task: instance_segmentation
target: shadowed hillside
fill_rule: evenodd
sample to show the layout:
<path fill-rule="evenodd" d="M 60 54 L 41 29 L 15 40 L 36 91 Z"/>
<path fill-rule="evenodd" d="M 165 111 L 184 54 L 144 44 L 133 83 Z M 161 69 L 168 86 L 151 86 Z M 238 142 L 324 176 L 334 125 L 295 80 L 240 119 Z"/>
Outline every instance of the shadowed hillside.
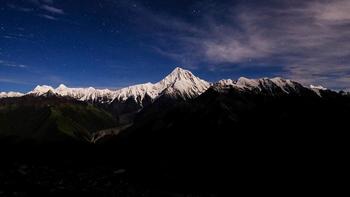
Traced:
<path fill-rule="evenodd" d="M 0 135 L 5 144 L 23 140 L 41 143 L 79 141 L 89 141 L 92 133 L 104 129 L 115 127 L 116 123 L 115 119 L 107 112 L 87 103 L 74 100 L 69 98 L 53 96 L 48 95 L 39 97 L 27 96 L 16 98 L 0 99 Z"/>

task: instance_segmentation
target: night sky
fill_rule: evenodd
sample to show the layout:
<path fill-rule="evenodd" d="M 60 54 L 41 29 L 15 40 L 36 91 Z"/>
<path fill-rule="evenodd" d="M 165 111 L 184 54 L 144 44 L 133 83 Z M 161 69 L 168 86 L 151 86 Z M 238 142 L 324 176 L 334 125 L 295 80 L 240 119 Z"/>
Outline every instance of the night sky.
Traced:
<path fill-rule="evenodd" d="M 236 79 L 241 76 L 253 78 L 279 76 L 296 80 L 306 84 L 322 85 L 329 88 L 340 89 L 350 89 L 350 0 L 319 0 L 315 1 L 295 0 L 224 1 L 206 0 L 199 1 L 183 0 L 135 0 L 131 1 L 105 0 L 0 0 L 0 91 L 16 91 L 27 92 L 39 84 L 51 85 L 55 87 L 62 83 L 70 87 L 118 88 L 139 83 L 157 82 L 177 66 L 191 70 L 194 74 L 208 81 L 216 81 L 223 78 Z"/>

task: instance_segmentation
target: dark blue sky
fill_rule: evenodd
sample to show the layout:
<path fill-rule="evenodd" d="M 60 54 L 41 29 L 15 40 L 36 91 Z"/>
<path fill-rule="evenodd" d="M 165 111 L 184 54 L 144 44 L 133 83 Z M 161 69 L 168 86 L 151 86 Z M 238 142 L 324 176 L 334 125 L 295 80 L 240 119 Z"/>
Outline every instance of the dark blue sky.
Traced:
<path fill-rule="evenodd" d="M 343 0 L 327 1 L 272 1 L 221 1 L 207 0 L 201 1 L 179 0 L 139 0 L 126 1 L 107 0 L 1 0 L 0 9 L 0 91 L 8 91 L 12 90 L 25 92 L 31 90 L 38 84 L 44 84 L 56 86 L 62 83 L 72 87 L 98 87 L 117 88 L 139 83 L 158 81 L 177 66 L 189 69 L 198 76 L 209 81 L 215 81 L 223 78 L 254 77 L 267 77 L 280 76 L 297 80 L 307 84 L 320 84 L 327 87 L 341 89 L 350 87 L 350 69 L 348 63 L 350 51 L 349 38 L 350 4 Z"/>

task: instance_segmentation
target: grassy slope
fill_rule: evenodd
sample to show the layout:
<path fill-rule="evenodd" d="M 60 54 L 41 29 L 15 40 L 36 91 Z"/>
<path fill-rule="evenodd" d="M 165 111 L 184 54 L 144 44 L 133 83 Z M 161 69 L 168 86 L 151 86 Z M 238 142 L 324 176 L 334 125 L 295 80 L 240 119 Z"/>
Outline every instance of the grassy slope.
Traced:
<path fill-rule="evenodd" d="M 83 140 L 89 138 L 90 134 L 96 131 L 112 127 L 115 127 L 116 123 L 113 117 L 108 113 L 89 104 L 73 101 L 63 100 L 61 101 L 57 98 L 53 98 L 53 100 L 47 99 L 43 102 L 34 98 L 28 99 L 21 99 L 11 102 L 0 102 L 0 137 L 14 137 L 16 138 L 33 140 L 41 142 L 52 141 L 57 141 L 69 139 Z"/>

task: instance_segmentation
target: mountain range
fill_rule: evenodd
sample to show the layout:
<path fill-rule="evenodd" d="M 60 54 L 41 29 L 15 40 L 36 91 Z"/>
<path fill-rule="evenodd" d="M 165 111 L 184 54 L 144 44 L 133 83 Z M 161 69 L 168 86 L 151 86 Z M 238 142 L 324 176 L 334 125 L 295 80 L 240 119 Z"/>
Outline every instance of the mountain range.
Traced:
<path fill-rule="evenodd" d="M 116 90 L 88 88 L 69 88 L 62 84 L 56 88 L 44 85 L 38 86 L 33 90 L 25 94 L 13 92 L 0 94 L 0 138 L 13 139 L 19 137 L 25 139 L 29 138 L 39 141 L 63 141 L 67 138 L 83 142 L 94 143 L 124 133 L 139 133 L 134 130 L 170 130 L 177 127 L 176 121 L 180 121 L 178 125 L 186 125 L 194 130 L 204 125 L 202 129 L 209 128 L 213 130 L 222 130 L 226 128 L 236 127 L 245 121 L 246 114 L 252 110 L 250 119 L 263 112 L 255 111 L 270 105 L 269 100 L 278 102 L 288 100 L 282 107 L 286 109 L 300 101 L 300 106 L 312 106 L 316 103 L 321 102 L 330 103 L 329 99 L 335 99 L 341 103 L 348 98 L 347 94 L 326 89 L 320 86 L 314 86 L 306 87 L 297 82 L 281 78 L 272 78 L 250 79 L 242 77 L 237 80 L 221 80 L 215 83 L 210 83 L 195 76 L 190 71 L 179 68 L 175 68 L 168 76 L 156 83 L 148 83 L 136 85 Z M 290 116 L 295 112 L 285 111 L 278 115 Z M 277 106 L 273 105 L 263 113 L 268 113 Z M 177 130 L 186 130 L 184 127 Z M 255 120 L 260 122 L 263 118 Z M 296 119 L 296 115 L 291 118 Z"/>
<path fill-rule="evenodd" d="M 207 82 L 195 76 L 189 71 L 177 68 L 158 83 L 149 83 L 132 86 L 116 90 L 101 90 L 93 88 L 69 88 L 63 85 L 56 88 L 48 86 L 37 86 L 34 90 L 24 94 L 11 92 L 1 93 L 0 106 L 0 144 L 11 159 L 3 159 L 9 161 L 13 158 L 36 158 L 40 161 L 52 160 L 61 169 L 61 163 L 77 164 L 77 170 L 87 165 L 93 166 L 87 174 L 93 174 L 98 166 L 110 176 L 113 172 L 108 171 L 105 165 L 125 167 L 128 179 L 135 181 L 136 185 L 143 184 L 175 190 L 193 190 L 215 192 L 232 188 L 229 180 L 236 180 L 238 185 L 254 180 L 260 185 L 263 181 L 274 188 L 277 182 L 281 188 L 285 185 L 281 177 L 309 186 L 309 179 L 301 179 L 305 174 L 318 180 L 324 181 L 324 169 L 330 166 L 324 162 L 328 155 L 340 154 L 342 150 L 348 150 L 337 146 L 347 144 L 347 129 L 346 125 L 350 111 L 350 97 L 348 93 L 334 91 L 318 86 L 307 87 L 295 81 L 279 78 L 249 79 L 242 77 L 237 80 L 226 79 L 213 83 Z M 273 185 L 268 182 L 268 178 L 274 179 Z M 75 168 L 68 173 L 75 172 Z M 326 159 L 331 162 L 335 160 Z"/>
<path fill-rule="evenodd" d="M 162 80 L 155 84 L 149 83 L 141 84 L 128 87 L 113 91 L 108 89 L 96 89 L 92 87 L 86 88 L 69 88 L 62 84 L 55 88 L 45 85 L 39 85 L 33 90 L 25 94 L 17 92 L 2 92 L 0 97 L 19 97 L 25 95 L 31 95 L 40 96 L 45 94 L 49 91 L 60 96 L 68 96 L 76 99 L 82 101 L 110 103 L 116 100 L 120 101 L 124 101 L 132 97 L 137 103 L 142 103 L 142 101 L 146 96 L 153 100 L 163 95 L 168 95 L 172 97 L 191 98 L 195 97 L 202 93 L 210 87 L 210 83 L 203 80 L 193 75 L 190 71 L 184 70 L 178 67 L 174 69 L 171 73 Z"/>
<path fill-rule="evenodd" d="M 49 92 L 61 96 L 67 96 L 82 101 L 106 103 L 111 103 L 115 101 L 124 102 L 131 98 L 135 100 L 135 102 L 141 105 L 144 99 L 150 98 L 153 101 L 162 96 L 167 96 L 175 98 L 188 99 L 195 98 L 207 90 L 211 85 L 218 84 L 222 86 L 231 86 L 235 88 L 243 90 L 264 91 L 270 91 L 272 94 L 274 90 L 279 89 L 287 93 L 295 91 L 300 84 L 294 81 L 283 79 L 278 77 L 274 78 L 250 79 L 243 77 L 240 78 L 236 81 L 231 79 L 221 80 L 216 83 L 211 83 L 194 76 L 190 71 L 177 67 L 167 76 L 162 80 L 155 84 L 151 83 L 140 84 L 131 86 L 117 90 L 101 89 L 96 89 L 92 87 L 86 88 L 70 88 L 62 84 L 55 88 L 45 85 L 38 85 L 31 91 L 27 93 L 13 92 L 0 92 L 0 98 L 19 97 L 27 95 L 41 96 Z M 321 90 L 328 90 L 321 86 L 316 86 L 310 85 L 310 89 L 314 90 L 317 94 Z"/>

